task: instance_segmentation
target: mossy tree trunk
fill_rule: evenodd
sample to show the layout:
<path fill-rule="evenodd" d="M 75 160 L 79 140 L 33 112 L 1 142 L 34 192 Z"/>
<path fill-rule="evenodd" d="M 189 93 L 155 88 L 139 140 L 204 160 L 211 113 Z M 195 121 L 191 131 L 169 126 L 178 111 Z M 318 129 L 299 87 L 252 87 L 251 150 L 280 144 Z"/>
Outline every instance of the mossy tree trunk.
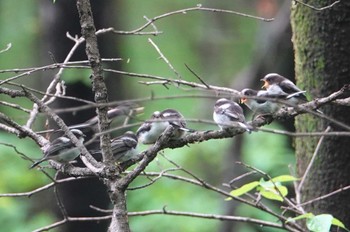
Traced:
<path fill-rule="evenodd" d="M 293 39 L 295 54 L 295 69 L 297 85 L 308 92 L 310 98 L 325 96 L 339 89 L 345 84 L 350 84 L 350 1 L 342 1 L 330 8 L 318 11 L 297 3 L 293 3 L 291 13 L 291 21 L 293 33 Z M 302 201 L 310 200 L 328 193 L 350 184 L 350 137 L 325 137 L 318 153 L 314 164 L 301 191 Z M 328 213 L 341 220 L 345 225 L 350 226 L 350 192 L 346 191 L 323 200 L 319 201 L 307 206 L 307 211 L 315 214 Z M 316 148 L 319 138 L 304 137 L 296 139 L 297 173 L 302 176 Z M 323 131 L 330 125 L 332 131 L 345 130 L 327 121 L 308 115 L 303 115 L 296 118 L 296 131 L 303 132 Z M 342 107 L 334 105 L 329 105 L 320 109 L 327 115 L 350 126 L 350 107 Z M 316 7 L 322 7 L 332 4 L 334 0 L 311 0 L 306 3 Z"/>

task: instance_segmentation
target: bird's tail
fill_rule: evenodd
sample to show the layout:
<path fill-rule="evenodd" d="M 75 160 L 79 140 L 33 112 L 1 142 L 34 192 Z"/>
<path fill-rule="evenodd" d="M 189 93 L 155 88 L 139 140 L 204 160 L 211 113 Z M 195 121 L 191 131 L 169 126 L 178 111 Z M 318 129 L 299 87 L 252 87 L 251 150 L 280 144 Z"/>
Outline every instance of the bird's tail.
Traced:
<path fill-rule="evenodd" d="M 244 129 L 249 133 L 251 133 L 253 129 L 253 127 L 245 123 L 239 122 L 237 122 L 238 126 L 243 129 Z"/>
<path fill-rule="evenodd" d="M 299 95 L 301 94 L 305 94 L 307 92 L 305 91 L 301 91 L 294 93 L 290 94 L 285 97 L 286 100 Z"/>
<path fill-rule="evenodd" d="M 31 165 L 29 169 L 32 169 L 44 161 L 46 160 L 44 159 L 40 159 L 42 160 L 37 161 Z"/>

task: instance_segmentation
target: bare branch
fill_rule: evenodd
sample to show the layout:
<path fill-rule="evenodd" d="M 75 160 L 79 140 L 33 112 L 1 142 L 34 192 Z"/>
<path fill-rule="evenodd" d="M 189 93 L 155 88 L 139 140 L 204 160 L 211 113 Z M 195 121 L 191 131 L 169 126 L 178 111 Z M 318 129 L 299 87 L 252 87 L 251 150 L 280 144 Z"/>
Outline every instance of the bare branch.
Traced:
<path fill-rule="evenodd" d="M 4 114 L 0 112 L 0 118 L 5 122 L 16 130 L 8 130 L 8 132 L 14 132 L 19 138 L 23 138 L 27 136 L 33 139 L 36 143 L 42 147 L 43 146 L 47 144 L 49 142 L 42 136 L 37 134 L 30 129 L 26 127 L 20 125 L 14 121 Z M 3 127 L 4 129 L 6 128 L 4 127 Z M 16 133 L 19 132 L 18 134 Z"/>
<path fill-rule="evenodd" d="M 209 214 L 205 214 L 190 212 L 183 212 L 179 211 L 167 210 L 165 207 L 161 210 L 152 210 L 137 212 L 131 212 L 127 215 L 132 216 L 145 216 L 149 215 L 160 214 L 178 216 L 182 216 L 200 218 L 219 220 L 224 220 L 241 222 L 245 222 L 255 224 L 257 224 L 263 227 L 284 228 L 286 228 L 286 226 L 282 224 L 275 223 L 256 219 L 245 217 L 233 216 L 227 215 Z M 288 228 L 288 226 L 287 225 L 288 230 L 293 231 L 300 231 L 298 230 L 293 230 L 292 228 Z"/>
<path fill-rule="evenodd" d="M 132 187 L 127 188 L 128 191 L 136 190 L 140 189 L 145 188 L 153 184 L 158 180 L 166 173 L 168 172 L 180 170 L 180 168 L 170 168 L 165 170 L 164 170 L 159 173 L 159 175 L 152 179 L 151 180 L 149 183 L 145 184 L 140 186 Z M 146 173 L 145 173 L 146 175 L 148 174 Z"/>
<path fill-rule="evenodd" d="M 334 136 L 350 136 L 350 132 L 340 131 L 334 131 L 328 132 L 330 131 L 324 132 L 326 131 L 318 132 L 292 132 L 288 131 L 280 130 L 265 128 L 255 128 L 255 130 L 263 132 L 271 133 L 276 134 L 284 135 L 294 137 L 315 137 Z"/>
<path fill-rule="evenodd" d="M 230 197 L 237 201 L 251 206 L 262 210 L 278 218 L 282 221 L 286 221 L 288 219 L 280 215 L 261 203 L 259 202 L 257 203 L 249 201 L 239 197 L 235 197 L 231 195 L 230 194 L 230 193 L 216 187 L 206 182 L 193 174 L 192 175 L 194 179 L 191 179 L 186 177 L 165 173 L 163 173 L 162 176 L 168 178 L 176 180 L 178 180 L 204 188 L 217 193 L 221 195 L 226 197 Z M 159 176 L 159 173 L 155 172 L 145 172 L 147 173 L 142 173 L 139 175 L 155 176 Z M 295 224 L 294 227 L 299 228 L 299 226 Z M 130 173 L 130 171 L 126 171 L 126 173 Z M 180 167 L 183 171 L 184 169 Z"/>
<path fill-rule="evenodd" d="M 20 110 L 26 113 L 30 113 L 30 110 L 24 108 L 19 105 L 10 103 L 8 102 L 0 101 L 0 105 L 2 105 L 10 107 L 14 109 Z"/>
<path fill-rule="evenodd" d="M 210 89 L 210 86 L 206 83 L 205 83 L 203 79 L 198 75 L 186 64 L 185 63 L 186 68 L 198 79 L 201 83 L 207 87 L 207 89 Z"/>
<path fill-rule="evenodd" d="M 103 168 L 103 166 L 93 158 L 89 152 L 81 142 L 74 135 L 69 129 L 69 128 L 60 117 L 56 114 L 47 106 L 40 100 L 32 94 L 31 93 L 24 90 L 27 97 L 32 101 L 38 105 L 38 109 L 40 109 L 52 118 L 57 124 L 66 134 L 73 143 L 78 147 L 82 154 L 82 155 L 86 157 L 90 164 L 93 164 L 89 167 L 94 167 L 96 168 L 90 170 L 97 174 L 101 172 Z"/>
<path fill-rule="evenodd" d="M 136 73 L 122 71 L 110 69 L 104 69 L 104 71 L 109 72 L 116 73 L 132 77 L 136 77 L 140 78 L 156 80 L 161 81 L 156 84 L 175 84 L 176 86 L 181 85 L 185 85 L 193 88 L 204 89 L 208 89 L 208 86 L 209 86 L 212 91 L 223 93 L 230 94 L 233 96 L 237 97 L 241 96 L 240 92 L 231 88 L 221 87 L 210 85 L 206 86 L 207 85 L 199 84 L 194 82 L 190 82 L 182 80 L 176 80 L 153 75 Z M 143 84 L 147 84 L 147 82 L 142 82 Z"/>
<path fill-rule="evenodd" d="M 169 67 L 175 74 L 178 79 L 182 79 L 181 75 L 177 72 L 177 71 L 169 61 L 163 54 L 159 48 L 153 41 L 152 39 L 148 38 L 148 40 L 156 50 L 160 56 L 160 57 Z"/>
<path fill-rule="evenodd" d="M 300 4 L 310 8 L 317 11 L 321 11 L 331 8 L 335 5 L 341 2 L 339 1 L 341 0 L 336 1 L 331 4 L 324 7 L 318 8 L 309 4 L 303 2 L 299 0 L 294 0 L 295 2 L 300 3 Z"/>
<path fill-rule="evenodd" d="M 316 157 L 319 151 L 325 137 L 323 135 L 319 140 L 316 147 L 311 159 L 298 186 L 296 190 L 295 189 L 296 194 L 296 198 L 298 205 L 301 201 L 301 188 L 302 188 L 306 178 L 309 173 L 309 172 L 311 168 L 314 163 Z M 331 128 L 332 127 L 328 126 L 325 131 L 325 133 L 329 132 Z"/>
<path fill-rule="evenodd" d="M 6 48 L 5 48 L 1 50 L 0 49 L 0 54 L 9 50 L 12 46 L 11 42 L 10 44 L 9 42 L 6 46 Z"/>
<path fill-rule="evenodd" d="M 169 140 L 174 130 L 173 126 L 168 126 L 168 127 L 161 136 L 156 142 L 156 143 L 147 150 L 141 154 L 142 159 L 139 164 L 133 171 L 129 173 L 124 177 L 123 177 L 118 181 L 121 188 L 122 188 L 126 189 L 129 184 L 139 175 L 156 156 L 159 151 L 164 148 L 163 146 L 168 143 Z"/>
<path fill-rule="evenodd" d="M 46 91 L 47 94 L 51 94 L 54 90 L 54 89 L 59 90 L 60 88 L 56 86 L 59 85 L 61 75 L 62 75 L 64 69 L 62 68 L 60 68 L 60 69 L 55 76 L 49 85 Z M 33 105 L 33 109 L 27 122 L 26 126 L 30 129 L 35 120 L 36 116 L 38 113 L 39 106 L 35 104 Z M 64 61 L 64 63 L 68 62 L 71 58 L 78 47 L 83 41 L 79 40 L 74 45 L 66 57 Z M 48 98 L 50 97 L 47 95 L 45 95 L 41 100 L 42 102 L 46 102 L 47 104 L 52 103 L 55 99 L 55 97 Z M 57 90 L 55 95 L 60 95 L 58 91 Z"/>
<path fill-rule="evenodd" d="M 274 187 L 280 196 L 287 205 L 289 205 L 289 207 L 299 212 L 304 213 L 304 210 L 300 207 L 297 206 L 299 205 L 296 205 L 290 200 L 283 195 L 280 191 L 280 190 L 276 184 L 272 179 L 272 177 L 268 174 L 259 169 L 252 166 L 239 161 L 238 161 L 235 163 L 242 165 L 247 168 L 255 171 L 258 173 L 259 173 L 264 177 L 268 179 L 274 186 Z"/>
<path fill-rule="evenodd" d="M 62 214 L 64 219 L 67 219 L 68 217 L 67 210 L 66 212 L 65 206 L 64 206 L 59 194 L 58 191 L 57 185 L 54 185 L 53 188 L 54 188 L 54 192 L 56 200 L 56 202 Z M 56 172 L 54 180 L 57 181 L 58 173 L 60 172 Z"/>
<path fill-rule="evenodd" d="M 334 195 L 350 189 L 350 185 L 343 187 L 332 192 L 316 198 L 303 203 L 300 203 L 299 206 L 302 206 L 313 203 L 314 202 L 325 199 Z"/>
<path fill-rule="evenodd" d="M 49 189 L 57 184 L 74 181 L 87 178 L 89 177 L 70 177 L 68 178 L 57 180 L 46 185 L 38 188 L 31 191 L 19 193 L 8 193 L 0 194 L 0 197 L 30 197 L 35 194 L 46 190 Z"/>
<path fill-rule="evenodd" d="M 60 221 L 49 225 L 35 230 L 32 232 L 36 232 L 47 231 L 54 228 L 58 227 L 66 223 L 68 220 L 65 219 Z"/>
<path fill-rule="evenodd" d="M 92 89 L 95 93 L 94 99 L 97 104 L 104 103 L 108 103 L 108 98 L 106 85 L 104 80 L 100 54 L 97 42 L 96 29 L 94 23 L 93 14 L 91 10 L 90 0 L 78 0 L 76 4 L 78 10 L 82 34 L 85 39 L 86 44 L 85 49 L 86 54 L 90 63 L 92 71 Z M 100 138 L 101 148 L 103 159 L 103 161 L 108 163 L 112 161 L 112 153 L 110 143 L 110 134 L 103 134 Z M 98 105 L 96 109 L 99 123 L 99 131 L 102 132 L 109 129 L 109 123 L 107 115 L 108 108 Z"/>
<path fill-rule="evenodd" d="M 187 12 L 196 11 L 204 11 L 216 13 L 223 13 L 234 14 L 236 15 L 263 21 L 270 22 L 274 20 L 274 18 L 265 18 L 251 15 L 242 13 L 237 11 L 228 10 L 211 8 L 202 7 L 200 4 L 195 7 L 187 8 L 175 11 L 170 12 L 154 17 L 150 19 L 147 19 L 147 23 L 143 25 L 136 29 L 129 31 L 124 31 L 116 30 L 112 27 L 104 29 L 101 29 L 96 32 L 96 36 L 97 35 L 104 33 L 111 32 L 118 34 L 125 35 L 157 35 L 161 33 L 161 32 L 155 29 L 155 31 L 151 32 L 141 32 L 148 27 L 153 25 L 154 22 L 159 20 L 173 15 L 182 14 L 186 14 Z"/>

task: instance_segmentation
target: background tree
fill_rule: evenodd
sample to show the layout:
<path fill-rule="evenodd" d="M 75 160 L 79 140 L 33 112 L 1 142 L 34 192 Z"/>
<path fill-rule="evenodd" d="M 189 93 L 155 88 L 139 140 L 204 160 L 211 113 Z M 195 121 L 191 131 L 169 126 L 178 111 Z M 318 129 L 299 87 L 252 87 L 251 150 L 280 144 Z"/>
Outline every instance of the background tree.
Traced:
<path fill-rule="evenodd" d="M 296 0 L 292 6 L 291 18 L 293 30 L 293 41 L 295 53 L 295 66 L 297 82 L 299 86 L 306 90 L 311 98 L 316 98 L 334 91 L 349 83 L 350 69 L 350 42 L 349 38 L 350 34 L 350 2 L 342 1 L 330 8 L 322 8 L 322 6 L 328 6 L 335 3 L 335 1 L 325 0 L 313 0 L 306 3 L 320 8 L 308 7 Z M 341 188 L 350 184 L 350 159 L 348 145 L 350 141 L 349 137 L 325 137 L 319 146 L 313 165 L 301 190 L 302 201 L 305 201 Z M 344 192 L 329 200 L 321 200 L 309 205 L 306 209 L 318 214 L 328 212 L 340 219 L 346 224 L 350 224 L 350 198 L 348 192 Z M 303 175 L 311 159 L 320 140 L 316 138 L 296 138 L 296 146 L 297 166 L 299 175 Z M 349 131 L 349 128 L 341 127 L 330 122 L 310 115 L 297 116 L 296 127 L 297 131 L 301 132 L 324 131 L 330 126 L 330 131 L 339 130 Z M 350 122 L 349 115 L 350 111 L 349 107 L 331 104 L 321 108 L 325 114 L 349 126 Z"/>

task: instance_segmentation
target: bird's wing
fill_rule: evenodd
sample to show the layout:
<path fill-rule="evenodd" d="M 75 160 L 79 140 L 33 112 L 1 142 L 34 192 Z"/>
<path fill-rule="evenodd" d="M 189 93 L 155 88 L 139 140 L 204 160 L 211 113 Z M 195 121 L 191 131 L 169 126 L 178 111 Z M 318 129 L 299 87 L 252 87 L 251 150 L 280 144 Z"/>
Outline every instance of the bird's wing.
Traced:
<path fill-rule="evenodd" d="M 304 95 L 305 91 L 300 90 L 295 84 L 288 80 L 284 80 L 286 81 L 282 81 L 280 85 L 283 91 L 289 95 L 285 97 L 287 98 L 287 99 L 292 97 L 288 97 L 292 94 L 296 94 L 292 96 L 301 99 L 305 101 L 307 101 L 307 99 L 305 93 Z"/>
<path fill-rule="evenodd" d="M 240 119 L 239 115 L 234 111 L 227 109 L 223 111 L 223 113 L 230 118 L 234 120 L 232 121 L 238 120 Z"/>
<path fill-rule="evenodd" d="M 59 137 L 51 142 L 50 146 L 44 152 L 44 153 L 46 157 L 49 156 L 54 155 L 59 151 L 63 149 L 65 149 L 69 148 L 74 147 L 74 144 L 68 138 L 64 137 Z"/>
<path fill-rule="evenodd" d="M 274 96 L 267 91 L 260 90 L 262 91 L 258 91 L 257 96 L 257 97 L 270 98 L 274 98 Z M 260 104 L 262 104 L 266 102 L 268 100 L 262 99 L 256 99 L 256 102 Z"/>
<path fill-rule="evenodd" d="M 289 80 L 285 80 L 281 82 L 280 85 L 281 88 L 285 93 L 290 94 L 298 92 L 302 92 L 303 91 L 299 89 L 294 83 Z"/>
<path fill-rule="evenodd" d="M 137 136 L 141 133 L 145 131 L 149 131 L 151 129 L 152 125 L 150 122 L 146 122 L 142 124 L 138 129 L 136 133 Z"/>
<path fill-rule="evenodd" d="M 297 92 L 290 94 L 285 98 L 288 99 L 289 99 L 293 97 L 298 96 L 305 95 L 306 91 L 301 91 Z"/>
<path fill-rule="evenodd" d="M 113 140 L 111 146 L 113 155 L 116 155 L 123 154 L 129 150 L 130 148 L 127 144 L 123 143 L 125 142 L 121 140 Z"/>
<path fill-rule="evenodd" d="M 134 139 L 126 137 L 126 138 L 123 139 L 123 141 L 125 145 L 126 146 L 130 148 L 134 148 L 136 147 L 138 142 L 136 141 L 138 140 Z"/>
<path fill-rule="evenodd" d="M 169 125 L 170 124 L 173 126 L 182 128 L 186 128 L 186 122 L 183 120 L 177 120 L 175 121 L 169 121 Z"/>

